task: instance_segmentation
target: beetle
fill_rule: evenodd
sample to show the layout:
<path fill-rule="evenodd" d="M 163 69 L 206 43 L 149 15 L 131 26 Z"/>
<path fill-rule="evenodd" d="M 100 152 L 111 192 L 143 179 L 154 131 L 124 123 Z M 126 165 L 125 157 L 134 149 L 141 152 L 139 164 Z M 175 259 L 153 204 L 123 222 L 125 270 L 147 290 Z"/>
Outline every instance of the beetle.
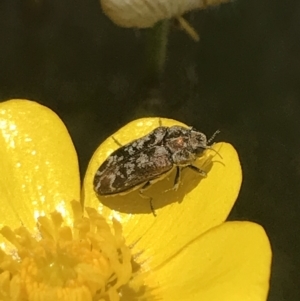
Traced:
<path fill-rule="evenodd" d="M 150 208 L 155 216 L 155 212 L 152 203 L 152 198 L 144 195 L 143 192 L 153 183 L 163 178 L 176 167 L 176 173 L 173 188 L 171 189 L 177 190 L 180 180 L 181 169 L 188 167 L 205 177 L 207 172 L 193 165 L 197 158 L 201 156 L 206 149 L 211 149 L 210 143 L 220 131 L 215 132 L 211 138 L 207 140 L 206 135 L 192 127 L 188 128 L 176 125 L 171 127 L 159 126 L 145 136 L 132 141 L 116 150 L 104 161 L 95 174 L 93 183 L 95 192 L 100 196 L 107 196 L 127 193 L 138 188 L 141 196 L 150 199 Z"/>

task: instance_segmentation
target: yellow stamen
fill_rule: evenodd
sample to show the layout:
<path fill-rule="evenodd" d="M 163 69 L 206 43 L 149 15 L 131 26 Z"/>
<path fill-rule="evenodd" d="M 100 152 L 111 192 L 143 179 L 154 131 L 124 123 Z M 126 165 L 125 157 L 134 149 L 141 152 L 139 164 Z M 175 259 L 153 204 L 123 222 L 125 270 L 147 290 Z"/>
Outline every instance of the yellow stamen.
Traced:
<path fill-rule="evenodd" d="M 0 250 L 0 294 L 0 300 L 31 301 L 51 301 L 55 300 L 64 301 L 75 301 L 103 300 L 118 301 L 122 293 L 122 288 L 132 279 L 132 259 L 130 250 L 122 235 L 122 226 L 114 219 L 111 228 L 104 219 L 94 208 L 86 208 L 87 216 L 83 218 L 79 202 L 72 201 L 72 205 L 74 218 L 73 225 L 67 225 L 60 213 L 54 212 L 48 217 L 44 216 L 38 218 L 38 226 L 40 237 L 36 238 L 23 226 L 13 231 L 8 227 L 3 227 L 0 232 L 16 249 L 14 253 L 9 255 Z"/>

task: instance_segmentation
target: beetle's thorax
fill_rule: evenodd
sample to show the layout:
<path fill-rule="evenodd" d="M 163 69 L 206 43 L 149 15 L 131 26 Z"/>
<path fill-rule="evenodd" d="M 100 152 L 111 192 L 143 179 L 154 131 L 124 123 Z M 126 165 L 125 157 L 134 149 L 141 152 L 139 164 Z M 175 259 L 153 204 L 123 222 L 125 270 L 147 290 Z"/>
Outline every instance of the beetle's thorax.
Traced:
<path fill-rule="evenodd" d="M 164 144 L 170 153 L 172 157 L 174 164 L 183 166 L 188 165 L 195 161 L 197 157 L 201 155 L 206 148 L 208 148 L 206 136 L 202 133 L 194 130 L 176 126 L 169 128 L 167 133 L 164 139 Z"/>

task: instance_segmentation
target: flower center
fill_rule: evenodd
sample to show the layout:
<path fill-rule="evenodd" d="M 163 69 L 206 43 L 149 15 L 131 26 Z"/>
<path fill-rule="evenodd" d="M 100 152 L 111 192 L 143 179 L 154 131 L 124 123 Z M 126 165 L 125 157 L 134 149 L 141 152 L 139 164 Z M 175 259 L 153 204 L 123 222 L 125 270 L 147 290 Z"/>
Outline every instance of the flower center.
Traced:
<path fill-rule="evenodd" d="M 39 238 L 34 238 L 24 226 L 14 231 L 7 227 L 2 228 L 0 232 L 5 238 L 13 244 L 16 250 L 14 254 L 9 255 L 0 250 L 0 300 L 56 301 L 107 300 L 114 301 L 120 300 L 122 287 L 128 283 L 132 276 L 132 259 L 129 247 L 125 245 L 121 225 L 114 219 L 111 227 L 107 224 L 105 219 L 93 208 L 86 208 L 88 217 L 82 217 L 81 205 L 73 200 L 72 205 L 74 218 L 72 227 L 66 224 L 60 213 L 54 212 L 48 217 L 43 216 L 38 219 Z"/>

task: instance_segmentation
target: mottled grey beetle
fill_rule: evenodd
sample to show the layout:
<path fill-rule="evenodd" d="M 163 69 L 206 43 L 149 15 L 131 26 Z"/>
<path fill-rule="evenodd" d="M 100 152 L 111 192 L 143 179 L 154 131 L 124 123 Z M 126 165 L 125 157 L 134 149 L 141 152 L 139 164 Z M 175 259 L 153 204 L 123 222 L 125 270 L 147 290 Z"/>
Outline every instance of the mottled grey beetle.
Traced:
<path fill-rule="evenodd" d="M 101 196 L 106 196 L 124 193 L 140 188 L 140 196 L 146 197 L 143 193 L 152 183 L 163 178 L 176 166 L 176 174 L 173 189 L 177 190 L 179 183 L 182 168 L 188 167 L 206 177 L 206 172 L 191 164 L 202 155 L 205 149 L 210 149 L 209 144 L 220 131 L 215 132 L 212 137 L 208 140 L 204 134 L 192 128 L 187 128 L 180 126 L 173 126 L 169 127 L 159 126 L 144 137 L 135 140 L 121 147 L 112 153 L 103 163 L 96 172 L 93 183 L 95 192 Z M 148 197 L 150 200 L 150 207 L 154 215 L 156 215 L 152 203 L 152 198 Z"/>

